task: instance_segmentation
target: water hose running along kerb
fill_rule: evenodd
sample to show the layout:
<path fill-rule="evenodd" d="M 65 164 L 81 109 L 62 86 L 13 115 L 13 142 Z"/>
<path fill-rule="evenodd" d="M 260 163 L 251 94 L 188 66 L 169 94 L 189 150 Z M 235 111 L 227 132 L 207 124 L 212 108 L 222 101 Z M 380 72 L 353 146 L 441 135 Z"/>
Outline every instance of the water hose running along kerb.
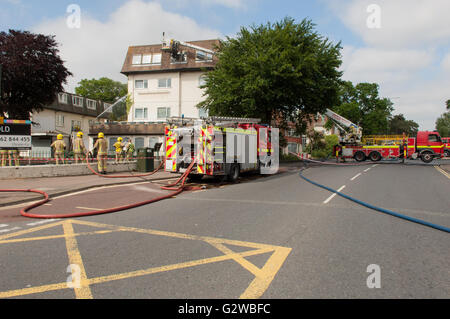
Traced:
<path fill-rule="evenodd" d="M 309 179 L 302 174 L 308 168 L 304 162 L 305 166 L 300 171 L 299 176 L 306 181 L 318 187 L 322 188 L 354 202 L 358 204 L 366 207 L 373 210 L 399 218 L 412 222 L 436 229 L 445 232 L 450 233 L 450 228 L 425 221 L 408 216 L 386 209 L 378 207 L 357 199 L 340 192 L 329 187 L 318 183 Z M 305 161 L 318 162 L 316 161 L 312 161 L 308 159 L 302 159 Z M 349 166 L 355 166 L 355 164 L 346 164 Z"/>

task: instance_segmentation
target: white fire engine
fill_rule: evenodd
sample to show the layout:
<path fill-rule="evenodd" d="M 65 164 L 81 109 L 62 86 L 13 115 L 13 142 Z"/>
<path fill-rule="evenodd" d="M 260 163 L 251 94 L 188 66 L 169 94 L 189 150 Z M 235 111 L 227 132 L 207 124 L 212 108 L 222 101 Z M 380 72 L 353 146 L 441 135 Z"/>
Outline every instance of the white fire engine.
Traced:
<path fill-rule="evenodd" d="M 260 124 L 260 120 L 256 119 L 221 117 L 210 117 L 202 120 L 179 118 L 171 118 L 165 130 L 165 148 L 166 152 L 165 165 L 165 172 L 184 173 L 190 164 L 195 161 L 194 165 L 189 177 L 198 180 L 206 175 L 227 177 L 232 181 L 237 181 L 241 172 L 255 171 L 264 174 L 273 174 L 278 171 L 279 161 L 279 129 Z"/>

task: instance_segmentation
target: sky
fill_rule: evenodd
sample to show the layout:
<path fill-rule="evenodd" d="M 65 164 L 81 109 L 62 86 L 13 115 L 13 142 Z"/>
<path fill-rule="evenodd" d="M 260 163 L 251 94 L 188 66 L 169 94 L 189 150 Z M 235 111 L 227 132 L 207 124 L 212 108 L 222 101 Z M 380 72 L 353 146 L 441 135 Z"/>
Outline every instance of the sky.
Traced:
<path fill-rule="evenodd" d="M 53 35 L 59 44 L 60 54 L 66 66 L 73 74 L 64 88 L 72 93 L 81 79 L 99 78 L 105 76 L 126 83 L 126 77 L 120 73 L 128 46 L 161 43 L 163 31 L 170 37 L 182 41 L 200 40 L 233 37 L 237 35 L 241 27 L 277 22 L 288 16 L 299 22 L 305 18 L 312 20 L 320 34 L 336 43 L 341 42 L 343 79 L 358 83 L 362 82 L 379 83 L 380 95 L 391 99 L 395 109 L 394 114 L 404 114 L 406 118 L 417 122 L 422 130 L 435 130 L 435 120 L 445 111 L 445 101 L 450 99 L 450 35 L 450 0 L 258 0 L 38 0 L 0 0 L 0 32 L 13 29 Z"/>

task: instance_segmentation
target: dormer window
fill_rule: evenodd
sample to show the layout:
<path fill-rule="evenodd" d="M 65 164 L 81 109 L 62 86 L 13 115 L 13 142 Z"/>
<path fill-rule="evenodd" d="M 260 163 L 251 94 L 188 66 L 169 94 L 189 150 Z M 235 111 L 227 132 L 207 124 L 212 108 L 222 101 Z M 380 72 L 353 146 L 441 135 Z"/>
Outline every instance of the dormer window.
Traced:
<path fill-rule="evenodd" d="M 83 107 L 83 98 L 81 97 L 76 96 L 72 96 L 72 103 L 74 106 Z"/>
<path fill-rule="evenodd" d="M 161 64 L 161 54 L 153 54 L 149 53 L 147 54 L 141 54 L 133 55 L 132 61 L 132 65 L 154 65 Z"/>
<path fill-rule="evenodd" d="M 87 103 L 87 108 L 92 110 L 96 110 L 97 101 L 93 100 L 89 100 L 88 98 Z"/>
<path fill-rule="evenodd" d="M 58 102 L 64 104 L 68 104 L 68 95 L 65 93 L 59 93 L 58 96 Z"/>

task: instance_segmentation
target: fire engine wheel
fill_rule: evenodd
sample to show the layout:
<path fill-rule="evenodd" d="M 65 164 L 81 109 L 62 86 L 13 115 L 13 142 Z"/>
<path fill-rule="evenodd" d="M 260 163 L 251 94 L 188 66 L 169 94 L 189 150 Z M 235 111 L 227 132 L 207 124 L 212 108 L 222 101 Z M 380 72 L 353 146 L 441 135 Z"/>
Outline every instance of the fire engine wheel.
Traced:
<path fill-rule="evenodd" d="M 369 154 L 369 157 L 371 161 L 375 162 L 380 161 L 382 157 L 380 153 L 378 152 L 373 152 Z"/>
<path fill-rule="evenodd" d="M 433 158 L 432 154 L 429 152 L 425 152 L 421 154 L 421 159 L 424 163 L 428 163 L 432 162 Z"/>
<path fill-rule="evenodd" d="M 238 164 L 233 164 L 230 169 L 228 176 L 229 181 L 235 183 L 239 178 L 240 173 L 240 169 Z"/>
<path fill-rule="evenodd" d="M 450 157 L 450 150 L 444 150 L 444 156 L 446 157 Z"/>
<path fill-rule="evenodd" d="M 358 162 L 361 162 L 366 160 L 366 156 L 363 152 L 359 151 L 354 155 L 354 159 Z"/>

